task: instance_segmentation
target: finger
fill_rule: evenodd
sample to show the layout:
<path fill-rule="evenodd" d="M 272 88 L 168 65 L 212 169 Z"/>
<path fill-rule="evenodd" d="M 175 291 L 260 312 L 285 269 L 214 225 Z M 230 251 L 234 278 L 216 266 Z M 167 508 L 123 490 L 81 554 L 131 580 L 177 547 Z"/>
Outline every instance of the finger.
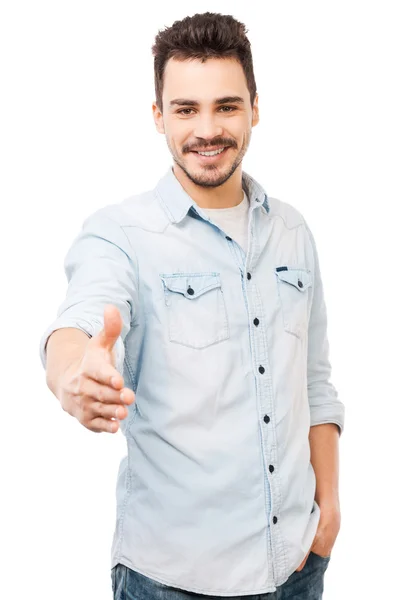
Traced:
<path fill-rule="evenodd" d="M 116 390 L 109 386 L 100 384 L 98 382 L 91 379 L 86 379 L 81 392 L 81 395 L 86 396 L 96 401 L 107 404 L 131 404 L 135 397 L 134 392 L 128 388 L 124 388 L 121 390 Z"/>
<path fill-rule="evenodd" d="M 120 399 L 123 404 L 131 405 L 135 400 L 135 393 L 129 388 L 123 388 L 120 394 Z"/>
<path fill-rule="evenodd" d="M 92 420 L 96 418 L 100 417 L 104 419 L 116 419 L 121 420 L 126 418 L 128 414 L 128 408 L 119 404 L 105 404 L 101 402 L 92 402 L 88 408 L 89 420 Z"/>
<path fill-rule="evenodd" d="M 110 304 L 105 306 L 104 311 L 104 325 L 102 330 L 97 335 L 92 338 L 92 345 L 95 344 L 107 350 L 111 351 L 122 331 L 122 318 L 119 309 L 113 305 Z"/>
<path fill-rule="evenodd" d="M 303 560 L 299 567 L 295 570 L 298 571 L 298 572 L 302 570 L 304 566 L 305 563 L 304 560 Z"/>
<path fill-rule="evenodd" d="M 98 383 L 109 386 L 121 392 L 124 384 L 123 378 L 116 368 L 112 365 L 108 363 L 102 358 L 99 359 L 99 352 L 88 355 L 87 358 L 82 366 L 82 375 L 97 382 Z"/>
<path fill-rule="evenodd" d="M 111 420 L 105 419 L 98 417 L 92 420 L 87 424 L 84 425 L 90 430 L 96 433 L 106 432 L 109 433 L 116 433 L 119 428 L 119 424 L 118 420 L 113 421 Z"/>
<path fill-rule="evenodd" d="M 304 567 L 307 561 L 308 557 L 310 553 L 310 551 L 309 551 L 306 556 L 303 560 L 299 567 L 295 570 L 297 571 L 301 571 Z"/>

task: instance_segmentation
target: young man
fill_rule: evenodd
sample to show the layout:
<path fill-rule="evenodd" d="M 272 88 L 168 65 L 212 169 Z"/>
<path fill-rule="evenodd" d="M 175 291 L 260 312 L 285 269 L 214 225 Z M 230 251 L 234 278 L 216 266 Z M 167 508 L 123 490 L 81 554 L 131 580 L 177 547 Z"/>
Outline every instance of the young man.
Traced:
<path fill-rule="evenodd" d="M 112 549 L 112 582 L 115 599 L 188 599 L 193 597 L 315 600 L 322 597 L 324 575 L 340 525 L 338 486 L 338 440 L 344 425 L 344 408 L 331 384 L 326 311 L 315 241 L 303 217 L 293 206 L 267 196 L 262 186 L 242 170 L 242 162 L 259 115 L 251 52 L 244 25 L 231 16 L 207 13 L 188 17 L 159 32 L 153 45 L 156 95 L 153 111 L 157 130 L 165 136 L 174 161 L 155 189 L 98 210 L 89 217 L 66 255 L 65 268 L 69 284 L 66 298 L 41 341 L 41 355 L 49 386 L 65 410 L 93 432 L 117 432 L 119 425 L 127 441 L 127 456 L 121 461 L 117 485 L 117 517 Z"/>

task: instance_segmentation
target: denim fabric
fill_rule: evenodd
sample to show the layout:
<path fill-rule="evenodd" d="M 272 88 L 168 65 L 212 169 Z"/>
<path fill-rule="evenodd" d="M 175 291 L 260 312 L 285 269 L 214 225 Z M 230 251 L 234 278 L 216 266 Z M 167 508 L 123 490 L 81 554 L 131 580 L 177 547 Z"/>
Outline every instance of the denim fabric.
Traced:
<path fill-rule="evenodd" d="M 212 596 L 187 592 L 155 581 L 121 564 L 117 564 L 111 571 L 113 600 L 191 600 L 195 598 L 207 600 L 215 600 L 223 598 L 229 598 L 237 600 L 319 600 L 323 599 L 324 575 L 331 557 L 323 557 L 311 552 L 303 568 L 299 573 L 295 571 L 283 585 L 278 587 L 275 592 L 242 596 Z"/>
<path fill-rule="evenodd" d="M 285 583 L 310 550 L 319 523 L 320 509 L 315 499 L 315 475 L 310 459 L 309 430 L 317 424 L 335 423 L 341 434 L 344 423 L 344 407 L 331 381 L 326 309 L 316 246 L 308 224 L 296 208 L 266 194 L 261 185 L 245 172 L 241 183 L 249 200 L 247 252 L 218 226 L 187 194 L 170 168 L 154 189 L 102 208 L 89 216 L 67 253 L 64 266 L 69 286 L 56 318 L 46 329 L 40 343 L 41 360 L 46 365 L 45 345 L 49 335 L 60 327 L 77 327 L 92 337 L 102 328 L 104 306 L 112 302 L 120 311 L 124 327 L 116 345 L 117 367 L 137 398 L 120 424 L 127 446 L 127 455 L 121 459 L 116 484 L 116 516 L 110 567 L 121 563 L 163 583 L 201 594 L 235 596 L 272 592 Z"/>

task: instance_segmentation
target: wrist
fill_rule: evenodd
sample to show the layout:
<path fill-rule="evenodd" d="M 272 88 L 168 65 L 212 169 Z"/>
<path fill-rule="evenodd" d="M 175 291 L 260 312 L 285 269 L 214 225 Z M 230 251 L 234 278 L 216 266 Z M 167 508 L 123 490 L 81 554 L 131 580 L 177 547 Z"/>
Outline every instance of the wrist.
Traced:
<path fill-rule="evenodd" d="M 315 500 L 319 507 L 322 512 L 327 513 L 331 513 L 336 512 L 340 513 L 340 504 L 338 496 L 331 496 L 317 497 L 316 495 Z"/>

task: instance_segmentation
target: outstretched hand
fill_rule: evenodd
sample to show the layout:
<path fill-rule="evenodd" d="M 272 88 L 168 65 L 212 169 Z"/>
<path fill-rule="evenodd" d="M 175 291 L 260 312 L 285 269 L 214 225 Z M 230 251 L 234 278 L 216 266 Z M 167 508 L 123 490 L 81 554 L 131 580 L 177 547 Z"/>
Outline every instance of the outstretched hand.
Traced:
<path fill-rule="evenodd" d="M 64 410 L 73 416 L 88 429 L 97 433 L 105 431 L 111 433 L 118 431 L 119 425 L 118 421 L 126 417 L 129 411 L 123 406 L 132 404 L 136 396 L 130 388 L 125 388 L 123 378 L 115 367 L 115 353 L 114 346 L 122 330 L 122 318 L 117 307 L 108 304 L 104 310 L 104 325 L 102 330 L 88 341 L 83 357 L 78 363 L 74 363 L 67 369 L 61 382 L 60 401 Z"/>

